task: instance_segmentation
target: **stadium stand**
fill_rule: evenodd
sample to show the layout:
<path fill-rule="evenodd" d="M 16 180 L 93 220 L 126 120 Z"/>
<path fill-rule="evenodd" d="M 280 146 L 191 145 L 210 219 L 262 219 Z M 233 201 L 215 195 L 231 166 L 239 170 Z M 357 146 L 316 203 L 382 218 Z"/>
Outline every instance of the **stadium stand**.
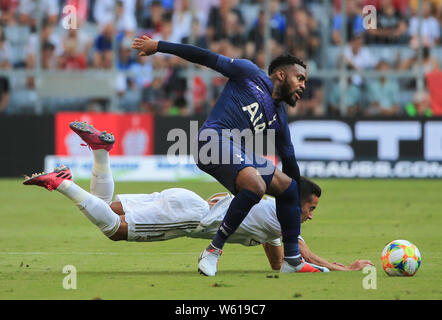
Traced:
<path fill-rule="evenodd" d="M 132 38 L 146 33 L 154 39 L 190 43 L 236 58 L 242 57 L 250 59 L 263 69 L 266 65 L 265 18 L 270 16 L 270 55 L 275 56 L 284 52 L 294 54 L 307 61 L 310 71 L 310 84 L 303 100 L 290 114 L 311 116 L 338 115 L 352 116 L 407 115 L 407 106 L 427 95 L 425 80 L 419 85 L 428 73 L 439 69 L 442 62 L 442 49 L 440 37 L 442 23 L 442 0 L 423 1 L 421 25 L 418 18 L 419 8 L 417 0 L 368 0 L 346 1 L 346 19 L 342 18 L 341 0 L 242 0 L 45 0 L 40 2 L 33 0 L 1 0 L 0 8 L 0 112 L 11 114 L 22 113 L 52 113 L 62 110 L 112 110 L 154 113 L 164 115 L 206 114 L 226 80 L 215 73 L 167 55 L 157 55 L 146 58 L 137 58 L 130 46 Z M 362 8 L 367 5 L 376 6 L 378 29 L 369 31 L 364 28 Z M 66 30 L 63 26 L 66 5 L 76 8 L 78 28 Z M 360 73 L 344 78 L 343 71 L 374 71 L 374 81 Z M 70 95 L 49 88 L 58 81 L 72 89 Z M 373 97 L 373 90 L 380 90 L 393 101 L 381 102 Z M 378 105 L 383 104 L 393 107 L 391 112 L 381 112 Z M 94 92 L 86 83 L 103 82 Z M 375 75 L 378 70 L 394 75 L 385 79 L 385 75 Z M 423 38 L 417 37 L 420 26 Z M 342 40 L 344 26 L 347 39 Z M 406 71 L 414 72 L 411 77 Z"/>

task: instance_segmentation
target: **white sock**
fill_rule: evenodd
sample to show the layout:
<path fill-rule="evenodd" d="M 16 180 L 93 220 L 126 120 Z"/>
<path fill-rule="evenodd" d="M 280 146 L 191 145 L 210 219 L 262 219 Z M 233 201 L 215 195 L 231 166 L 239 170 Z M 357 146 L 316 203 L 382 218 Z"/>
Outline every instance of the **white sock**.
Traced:
<path fill-rule="evenodd" d="M 107 237 L 110 237 L 116 233 L 121 223 L 120 217 L 110 208 L 110 206 L 101 199 L 89 193 L 74 183 L 73 181 L 65 180 L 60 185 L 57 190 L 72 200 L 91 222 L 97 226 Z"/>
<path fill-rule="evenodd" d="M 110 166 L 109 152 L 101 149 L 102 150 L 93 150 L 94 162 L 92 173 L 90 188 L 90 192 L 94 195 L 101 199 L 109 205 L 112 201 L 114 190 L 114 182 Z"/>

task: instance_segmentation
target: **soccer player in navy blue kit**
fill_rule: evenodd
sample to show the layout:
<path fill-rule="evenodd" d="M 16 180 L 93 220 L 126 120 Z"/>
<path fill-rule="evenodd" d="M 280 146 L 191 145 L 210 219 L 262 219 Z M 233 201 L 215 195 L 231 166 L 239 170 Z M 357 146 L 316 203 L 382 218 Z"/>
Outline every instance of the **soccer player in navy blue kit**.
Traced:
<path fill-rule="evenodd" d="M 300 202 L 298 189 L 300 174 L 290 136 L 284 103 L 294 107 L 297 100 L 302 98 L 307 79 L 306 65 L 302 61 L 291 55 L 281 55 L 270 63 L 268 76 L 249 60 L 229 58 L 195 46 L 161 41 L 155 41 L 146 36 L 133 40 L 132 48 L 138 50 L 140 56 L 152 55 L 158 52 L 172 54 L 191 62 L 206 66 L 221 73 L 229 79 L 207 120 L 200 129 L 197 142 L 199 154 L 210 149 L 212 153 L 218 151 L 220 157 L 229 153 L 228 161 L 214 162 L 208 163 L 197 156 L 195 160 L 199 168 L 215 178 L 236 196 L 233 200 L 217 233 L 210 244 L 199 257 L 199 272 L 210 277 L 215 275 L 224 244 L 229 236 L 235 232 L 250 210 L 266 194 L 274 196 L 276 200 L 277 216 L 281 226 L 282 239 L 284 246 L 284 260 L 280 271 L 285 273 L 298 272 L 321 272 L 301 259 L 298 244 L 298 236 L 300 232 Z M 250 153 L 244 146 L 225 134 L 226 130 L 250 131 L 254 135 L 272 130 L 275 134 L 275 146 L 282 163 L 282 172 L 269 161 L 254 153 Z"/>

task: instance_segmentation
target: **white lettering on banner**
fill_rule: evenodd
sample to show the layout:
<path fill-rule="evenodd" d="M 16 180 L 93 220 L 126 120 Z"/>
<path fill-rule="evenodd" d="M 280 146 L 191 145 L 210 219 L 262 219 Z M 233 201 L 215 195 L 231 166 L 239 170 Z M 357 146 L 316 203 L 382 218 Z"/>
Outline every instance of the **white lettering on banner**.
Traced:
<path fill-rule="evenodd" d="M 386 121 L 388 122 L 372 121 L 361 121 L 356 123 L 355 128 L 355 137 L 359 140 L 378 140 L 378 158 L 381 160 L 397 160 L 399 157 L 399 141 L 404 140 L 419 140 L 421 137 L 421 123 L 414 121 L 400 122 Z"/>
<path fill-rule="evenodd" d="M 315 121 L 296 121 L 290 124 L 291 138 L 293 144 L 295 148 L 297 159 L 316 159 L 339 160 L 350 160 L 354 158 L 354 153 L 352 147 L 349 145 L 352 141 L 352 132 L 350 126 L 344 122 L 338 121 L 332 121 L 319 120 Z M 332 140 L 330 141 L 308 141 L 308 139 L 315 139 Z"/>
<path fill-rule="evenodd" d="M 377 154 L 372 155 L 373 158 L 391 161 L 399 160 L 400 156 L 400 141 L 418 141 L 423 139 L 423 155 L 420 151 L 416 150 L 416 158 L 422 158 L 428 161 L 442 161 L 442 121 L 428 121 L 423 124 L 423 131 L 421 121 L 359 121 L 355 123 L 354 134 L 354 138 L 350 125 L 344 122 L 338 121 L 316 120 L 301 120 L 290 123 L 291 138 L 295 148 L 297 158 L 301 160 L 352 160 L 356 159 L 351 144 L 354 140 L 377 141 Z M 422 130 L 425 135 L 422 137 Z"/>
<path fill-rule="evenodd" d="M 430 121 L 425 124 L 424 131 L 424 159 L 429 160 L 442 160 L 442 127 L 441 122 Z"/>
<path fill-rule="evenodd" d="M 436 162 L 416 161 L 417 162 L 404 161 L 394 162 L 382 161 L 299 161 L 299 165 L 301 174 L 313 178 L 442 178 L 442 162 Z"/>

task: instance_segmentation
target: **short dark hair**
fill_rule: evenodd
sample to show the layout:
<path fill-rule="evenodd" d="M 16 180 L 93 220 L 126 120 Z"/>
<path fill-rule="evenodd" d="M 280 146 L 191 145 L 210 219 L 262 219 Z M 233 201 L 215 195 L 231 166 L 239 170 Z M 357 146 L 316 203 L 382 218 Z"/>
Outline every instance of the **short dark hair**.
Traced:
<path fill-rule="evenodd" d="M 310 180 L 305 177 L 301 176 L 299 182 L 300 186 L 300 195 L 301 201 L 311 201 L 312 197 L 312 195 L 316 195 L 319 199 L 320 197 L 322 192 L 321 188 L 317 184 Z"/>
<path fill-rule="evenodd" d="M 306 64 L 300 59 L 290 54 L 282 54 L 274 59 L 270 64 L 268 70 L 268 74 L 271 75 L 275 72 L 278 68 L 290 65 L 294 65 L 297 64 L 303 67 L 303 68 L 307 68 Z"/>

